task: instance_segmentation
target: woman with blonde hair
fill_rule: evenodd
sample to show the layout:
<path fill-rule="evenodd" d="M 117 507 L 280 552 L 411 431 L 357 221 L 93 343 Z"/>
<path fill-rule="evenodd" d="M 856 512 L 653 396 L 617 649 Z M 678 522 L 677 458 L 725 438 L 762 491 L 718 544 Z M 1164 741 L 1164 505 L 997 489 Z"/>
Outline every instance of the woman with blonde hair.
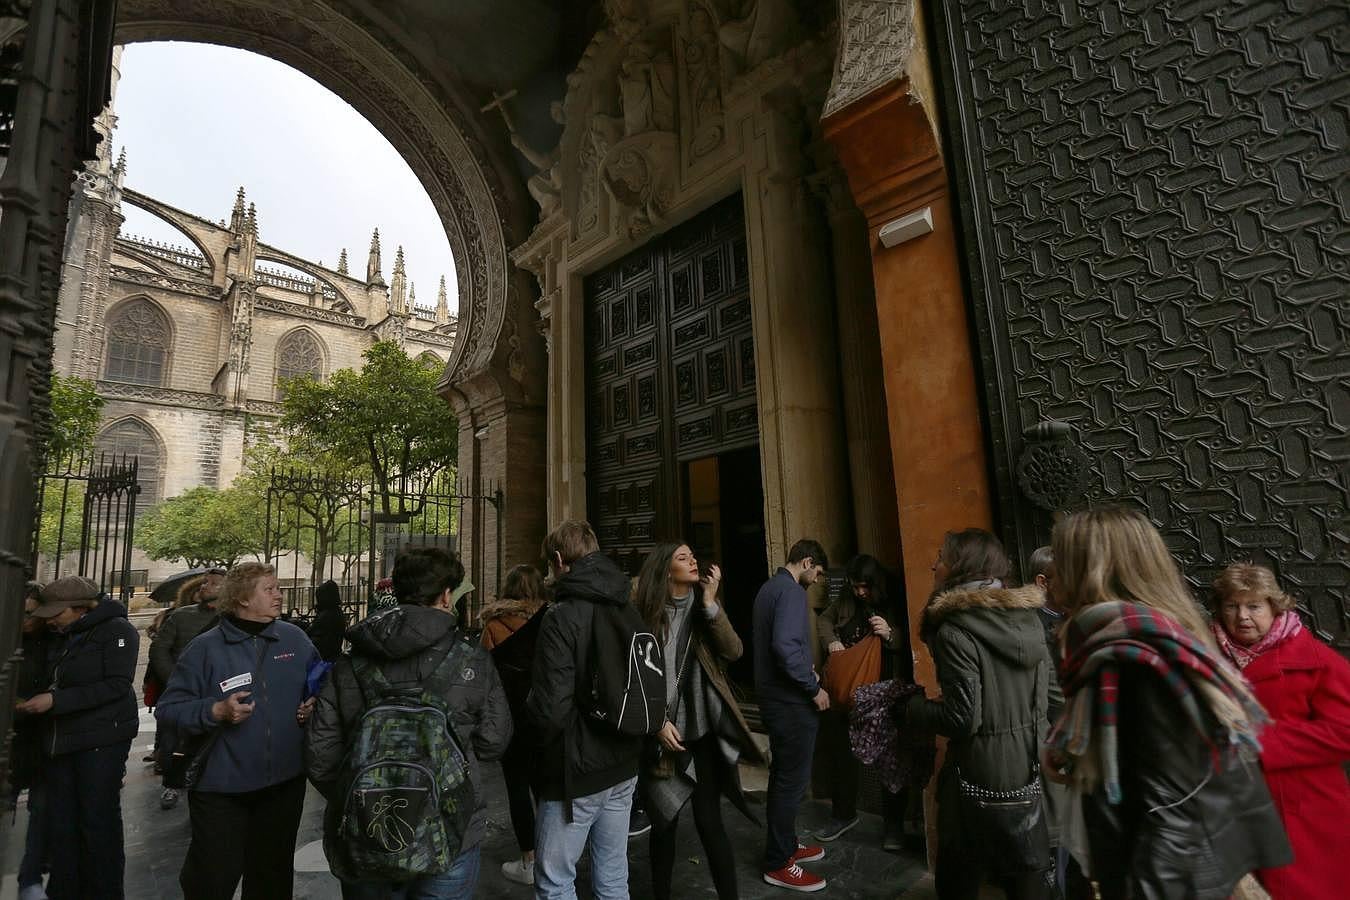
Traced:
<path fill-rule="evenodd" d="M 178 660 L 155 712 L 159 720 L 172 723 L 181 735 L 197 735 L 195 777 L 188 785 L 191 839 L 179 880 L 186 900 L 229 900 L 242 879 L 242 898 L 281 900 L 292 895 L 294 846 L 306 790 L 302 761 L 303 725 L 314 704 L 305 698 L 308 671 L 319 655 L 301 628 L 279 620 L 282 597 L 272 565 L 246 561 L 229 570 L 218 602 L 221 621 L 191 642 Z"/>
<path fill-rule="evenodd" d="M 1070 514 L 1056 525 L 1053 536 L 1057 597 L 1070 618 L 1062 631 L 1061 679 L 1066 709 L 1051 734 L 1042 759 L 1047 776 L 1073 785 L 1082 819 L 1070 820 L 1060 835 L 1106 900 L 1145 898 L 1152 900 L 1218 900 L 1229 897 L 1245 874 L 1289 862 L 1289 847 L 1256 760 L 1257 735 L 1265 716 L 1242 677 L 1222 657 L 1199 606 L 1194 602 L 1160 534 L 1141 513 L 1116 506 Z"/>
<path fill-rule="evenodd" d="M 1225 655 L 1239 667 L 1272 720 L 1261 736 L 1261 765 L 1295 853 L 1293 864 L 1256 873 L 1274 900 L 1336 896 L 1340 891 L 1341 863 L 1350 856 L 1350 790 L 1343 765 L 1350 760 L 1350 664 L 1304 629 L 1291 597 L 1281 589 L 1270 569 L 1246 563 L 1228 566 L 1213 582 L 1213 633 Z"/>

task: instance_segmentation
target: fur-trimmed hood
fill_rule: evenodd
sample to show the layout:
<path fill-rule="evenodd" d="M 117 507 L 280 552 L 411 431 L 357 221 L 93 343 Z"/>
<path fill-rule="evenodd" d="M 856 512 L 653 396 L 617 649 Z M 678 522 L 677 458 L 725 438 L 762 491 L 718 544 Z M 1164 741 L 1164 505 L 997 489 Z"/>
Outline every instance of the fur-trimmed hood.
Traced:
<path fill-rule="evenodd" d="M 484 627 L 493 620 L 507 616 L 518 616 L 528 621 L 543 605 L 543 601 L 527 601 L 515 599 L 496 599 L 485 604 L 480 614 L 480 622 Z"/>
<path fill-rule="evenodd" d="M 929 602 L 923 613 L 921 635 L 928 643 L 942 626 L 949 623 L 961 628 L 1014 665 L 1025 666 L 1035 665 L 1045 653 L 1044 630 L 1036 613 L 1045 603 L 1044 591 L 1034 586 L 1017 588 L 988 587 L 980 588 L 957 588 L 937 594 Z"/>

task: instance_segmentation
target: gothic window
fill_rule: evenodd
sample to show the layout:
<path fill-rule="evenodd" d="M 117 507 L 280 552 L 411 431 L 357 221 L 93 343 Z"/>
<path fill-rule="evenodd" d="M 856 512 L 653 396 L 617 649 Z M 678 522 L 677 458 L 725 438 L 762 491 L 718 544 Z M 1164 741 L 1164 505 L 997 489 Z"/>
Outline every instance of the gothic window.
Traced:
<path fill-rule="evenodd" d="M 308 375 L 316 379 L 321 379 L 323 375 L 323 351 L 318 339 L 312 332 L 302 328 L 294 330 L 285 336 L 278 345 L 276 356 L 276 400 L 283 400 L 285 392 L 284 385 L 285 380 L 304 375 Z"/>
<path fill-rule="evenodd" d="M 427 367 L 439 370 L 444 366 L 441 359 L 435 354 L 427 350 L 418 357 L 418 362 Z"/>
<path fill-rule="evenodd" d="M 106 380 L 142 385 L 163 386 L 170 345 L 170 330 L 168 318 L 158 306 L 147 298 L 137 298 L 118 307 L 109 318 L 107 329 L 107 355 L 105 374 Z"/>
<path fill-rule="evenodd" d="M 99 436 L 96 443 L 96 451 L 109 456 L 136 458 L 138 462 L 138 481 L 140 492 L 137 498 L 137 509 L 138 515 L 159 502 L 161 490 L 162 455 L 159 441 L 150 427 L 138 419 L 124 419 L 106 428 Z"/>

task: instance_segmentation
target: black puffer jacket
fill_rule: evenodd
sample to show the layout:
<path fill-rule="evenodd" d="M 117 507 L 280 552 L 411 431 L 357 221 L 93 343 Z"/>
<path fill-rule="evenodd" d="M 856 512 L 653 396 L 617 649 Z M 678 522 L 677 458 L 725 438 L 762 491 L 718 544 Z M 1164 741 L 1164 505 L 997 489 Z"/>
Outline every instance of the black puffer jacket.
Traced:
<path fill-rule="evenodd" d="M 133 739 L 139 730 L 138 705 L 132 682 L 138 657 L 139 637 L 137 630 L 128 620 L 125 607 L 116 601 L 106 599 L 66 629 L 64 645 L 56 653 L 52 675 L 53 701 L 44 742 L 46 752 L 53 756 L 106 746 Z"/>
<path fill-rule="evenodd" d="M 1090 844 L 1092 878 L 1099 883 L 1103 900 L 1218 900 L 1229 897 L 1240 878 L 1255 869 L 1278 867 L 1292 861 L 1292 853 L 1256 759 L 1235 758 L 1214 772 L 1210 748 L 1198 735 L 1168 687 L 1152 672 L 1133 665 L 1120 670 L 1118 745 L 1122 802 L 1117 806 L 1108 805 L 1103 789 L 1084 800 L 1084 816 Z"/>
<path fill-rule="evenodd" d="M 1040 744 L 1047 731 L 1047 695 L 1050 677 L 1050 662 L 1037 609 L 1044 603 L 1044 594 L 1036 587 L 1013 589 L 992 587 L 950 590 L 934 597 L 924 611 L 922 633 L 934 656 L 943 699 L 936 702 L 917 695 L 906 706 L 904 725 L 921 728 L 950 738 L 938 786 L 938 840 L 948 847 L 962 839 L 957 813 L 959 786 L 957 771 L 969 782 L 997 791 L 1012 790 L 1029 784 L 1036 770 Z"/>
<path fill-rule="evenodd" d="M 33 632 L 25 629 L 21 635 L 22 656 L 15 675 L 15 696 L 17 700 L 26 700 L 47 690 L 51 684 L 51 663 L 57 644 L 56 636 L 47 628 L 44 620 L 39 620 L 39 625 Z M 12 793 L 16 796 L 21 790 L 29 788 L 41 777 L 44 764 L 42 745 L 44 716 L 17 714 L 14 719 L 10 771 Z"/>
<path fill-rule="evenodd" d="M 610 559 L 597 551 L 577 561 L 556 581 L 554 602 L 545 610 L 535 653 L 530 693 L 526 703 L 527 715 L 544 742 L 539 758 L 542 799 L 572 799 L 597 792 L 637 776 L 642 739 L 627 737 L 596 725 L 576 707 L 576 697 L 586 673 L 595 606 L 628 604 L 630 581 Z"/>
<path fill-rule="evenodd" d="M 512 723 L 506 696 L 490 655 L 475 643 L 465 645 L 467 665 L 449 675 L 448 683 L 433 689 L 447 691 L 451 723 L 462 746 L 469 750 L 470 776 L 480 803 L 465 833 L 461 849 L 467 850 L 482 841 L 487 810 L 482 797 L 480 762 L 498 759 L 511 741 Z M 353 654 L 377 662 L 394 689 L 421 687 L 446 655 L 451 641 L 466 641 L 453 616 L 421 605 L 402 604 L 367 617 L 347 632 Z M 325 832 L 330 842 L 336 835 L 342 810 L 339 798 L 333 795 L 349 746 L 367 706 L 349 657 L 341 656 L 322 690 L 306 733 L 304 749 L 305 769 L 310 779 L 329 801 L 325 817 Z"/>

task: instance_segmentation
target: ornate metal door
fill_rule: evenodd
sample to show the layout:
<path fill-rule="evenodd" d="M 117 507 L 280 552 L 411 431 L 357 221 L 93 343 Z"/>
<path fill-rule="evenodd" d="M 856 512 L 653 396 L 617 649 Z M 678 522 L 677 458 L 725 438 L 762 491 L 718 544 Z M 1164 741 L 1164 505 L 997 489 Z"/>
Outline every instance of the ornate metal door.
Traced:
<path fill-rule="evenodd" d="M 736 194 L 586 280 L 588 507 L 603 548 L 633 571 L 656 539 L 676 533 L 680 518 L 679 462 L 757 443 L 758 437 L 753 344 L 742 198 Z"/>
<path fill-rule="evenodd" d="M 1350 305 L 1345 76 L 1350 67 L 1346 8 L 1313 0 L 1281 0 L 1259 5 L 1233 0 L 1101 0 L 1048 4 L 1033 0 L 944 0 L 936 27 L 977 328 L 1003 531 L 1023 557 L 1046 536 L 1050 518 L 1018 494 L 1016 469 L 1025 429 L 1044 419 L 1070 422 L 1091 460 L 1087 502 L 1125 501 L 1141 505 L 1163 530 L 1187 574 L 1199 588 L 1230 560 L 1252 559 L 1273 565 L 1324 636 L 1350 648 Z"/>

